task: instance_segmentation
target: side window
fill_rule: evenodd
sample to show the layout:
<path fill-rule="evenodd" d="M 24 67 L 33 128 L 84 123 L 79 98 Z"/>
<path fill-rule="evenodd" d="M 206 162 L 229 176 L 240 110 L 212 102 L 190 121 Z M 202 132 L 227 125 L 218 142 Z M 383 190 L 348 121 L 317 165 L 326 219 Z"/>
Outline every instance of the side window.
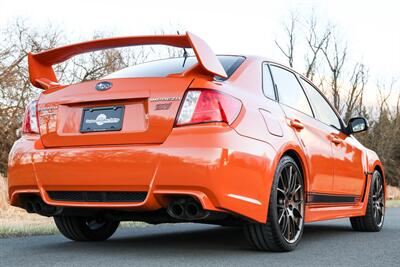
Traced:
<path fill-rule="evenodd" d="M 292 73 L 282 68 L 274 66 L 271 66 L 271 71 L 278 91 L 279 101 L 284 104 L 302 112 L 310 116 L 313 116 L 312 111 L 305 94 L 295 75 Z"/>
<path fill-rule="evenodd" d="M 315 115 L 316 118 L 322 122 L 326 124 L 334 127 L 340 130 L 341 129 L 341 125 L 338 117 L 329 104 L 321 94 L 308 82 L 303 79 L 302 79 L 304 86 L 306 92 L 310 99 L 310 101 L 314 109 Z"/>
<path fill-rule="evenodd" d="M 262 86 L 265 97 L 266 96 L 271 99 L 276 100 L 276 98 L 273 84 L 270 71 L 267 63 L 263 63 L 263 71 L 262 76 L 263 74 L 262 81 Z"/>

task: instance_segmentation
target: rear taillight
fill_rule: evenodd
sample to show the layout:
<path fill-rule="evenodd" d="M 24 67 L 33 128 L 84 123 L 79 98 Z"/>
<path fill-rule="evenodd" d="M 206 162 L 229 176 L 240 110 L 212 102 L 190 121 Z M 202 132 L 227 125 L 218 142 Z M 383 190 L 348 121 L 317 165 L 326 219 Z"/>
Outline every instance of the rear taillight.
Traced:
<path fill-rule="evenodd" d="M 25 115 L 22 127 L 22 133 L 35 133 L 35 134 L 39 133 L 38 121 L 37 114 L 37 100 L 33 100 L 28 104 L 26 108 Z"/>
<path fill-rule="evenodd" d="M 176 126 L 181 126 L 185 125 L 209 122 L 225 122 L 230 125 L 235 120 L 239 113 L 242 105 L 239 100 L 229 95 L 212 90 L 189 90 L 186 94 L 180 109 L 176 122 Z"/>

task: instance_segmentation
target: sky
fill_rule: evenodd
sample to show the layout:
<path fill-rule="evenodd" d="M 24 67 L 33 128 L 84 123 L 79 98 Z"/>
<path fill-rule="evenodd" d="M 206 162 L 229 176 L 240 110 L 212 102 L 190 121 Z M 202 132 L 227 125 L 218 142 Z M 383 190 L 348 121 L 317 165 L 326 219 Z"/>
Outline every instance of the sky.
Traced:
<path fill-rule="evenodd" d="M 377 80 L 389 81 L 394 77 L 400 78 L 400 1 L 337 0 L 333 1 L 319 0 L 294 1 L 284 0 L 268 1 L 205 0 L 199 1 L 163 0 L 129 0 L 100 0 L 92 1 L 76 0 L 58 1 L 52 0 L 20 1 L 0 0 L 0 27 L 4 27 L 16 17 L 27 18 L 32 27 L 45 27 L 50 23 L 63 29 L 73 40 L 84 41 L 93 36 L 94 31 L 110 32 L 114 35 L 134 35 L 151 34 L 162 29 L 168 31 L 178 28 L 181 32 L 190 31 L 203 38 L 217 54 L 251 54 L 265 56 L 286 63 L 285 59 L 273 41 L 281 37 L 282 25 L 291 10 L 297 12 L 300 16 L 309 17 L 313 10 L 322 24 L 328 21 L 334 25 L 342 40 L 347 44 L 351 61 L 364 63 L 370 68 L 370 83 L 375 84 Z M 295 57 L 295 68 L 301 68 L 302 57 L 298 59 L 297 66 Z"/>

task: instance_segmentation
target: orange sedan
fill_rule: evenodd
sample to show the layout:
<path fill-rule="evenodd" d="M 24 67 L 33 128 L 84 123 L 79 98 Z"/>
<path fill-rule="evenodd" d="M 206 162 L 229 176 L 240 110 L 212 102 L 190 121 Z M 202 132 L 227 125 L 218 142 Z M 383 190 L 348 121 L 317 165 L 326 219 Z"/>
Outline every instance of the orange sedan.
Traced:
<path fill-rule="evenodd" d="M 68 238 L 77 241 L 95 241 L 108 239 L 115 231 L 121 221 L 142 221 L 154 224 L 163 223 L 193 222 L 226 225 L 242 225 L 251 245 L 258 250 L 279 251 L 291 251 L 298 245 L 306 222 L 349 217 L 352 227 L 358 231 L 379 231 L 383 226 L 385 203 L 385 185 L 383 168 L 376 154 L 359 143 L 353 134 L 369 129 L 365 118 L 352 118 L 346 125 L 319 90 L 306 78 L 289 68 L 261 57 L 249 56 L 216 56 L 203 40 L 191 33 L 179 35 L 144 36 L 101 39 L 53 49 L 29 55 L 30 80 L 34 86 L 44 89 L 39 98 L 28 105 L 21 137 L 14 145 L 10 154 L 8 174 L 10 203 L 33 213 L 53 217 L 60 232 Z M 193 49 L 195 55 L 148 62 L 120 70 L 96 81 L 90 81 L 65 86 L 58 83 L 52 66 L 79 54 L 110 48 L 154 44 Z"/>

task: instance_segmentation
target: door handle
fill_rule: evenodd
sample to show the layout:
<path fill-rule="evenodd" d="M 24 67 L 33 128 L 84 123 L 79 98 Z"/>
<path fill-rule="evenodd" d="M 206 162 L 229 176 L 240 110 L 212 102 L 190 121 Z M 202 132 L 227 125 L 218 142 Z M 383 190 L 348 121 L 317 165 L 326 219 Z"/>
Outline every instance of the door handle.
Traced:
<path fill-rule="evenodd" d="M 338 145 L 342 143 L 343 141 L 342 139 L 338 137 L 333 134 L 330 135 L 331 139 L 331 142 L 335 144 L 336 145 Z"/>
<path fill-rule="evenodd" d="M 293 119 L 291 120 L 290 121 L 290 125 L 293 129 L 294 128 L 298 130 L 300 130 L 304 129 L 304 125 L 298 120 L 297 119 Z"/>

